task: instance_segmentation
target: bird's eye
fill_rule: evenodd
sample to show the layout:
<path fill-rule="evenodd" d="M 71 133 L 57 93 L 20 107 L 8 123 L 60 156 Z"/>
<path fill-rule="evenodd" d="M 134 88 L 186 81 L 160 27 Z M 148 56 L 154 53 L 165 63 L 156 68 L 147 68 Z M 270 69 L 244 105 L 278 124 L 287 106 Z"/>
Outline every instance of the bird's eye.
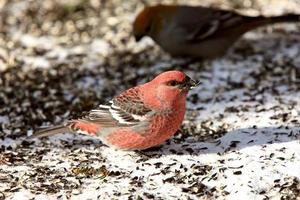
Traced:
<path fill-rule="evenodd" d="M 179 84 L 177 81 L 173 80 L 169 82 L 168 85 L 173 86 L 175 86 Z"/>

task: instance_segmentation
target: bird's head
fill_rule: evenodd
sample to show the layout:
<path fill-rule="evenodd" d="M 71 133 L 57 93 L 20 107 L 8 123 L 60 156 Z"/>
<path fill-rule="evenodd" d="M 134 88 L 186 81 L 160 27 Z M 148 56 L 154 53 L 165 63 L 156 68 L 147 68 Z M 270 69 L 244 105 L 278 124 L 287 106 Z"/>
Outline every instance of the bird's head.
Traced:
<path fill-rule="evenodd" d="M 162 107 L 167 108 L 174 106 L 174 104 L 178 105 L 185 105 L 186 97 L 189 90 L 199 85 L 199 82 L 193 80 L 182 72 L 178 71 L 169 71 L 161 73 L 157 76 L 151 81 L 141 86 L 141 90 L 145 99 L 146 103 L 155 107 L 160 108 Z"/>
<path fill-rule="evenodd" d="M 188 91 L 193 88 L 197 87 L 200 83 L 201 82 L 195 81 L 188 76 L 184 73 L 183 72 L 174 70 L 175 71 L 169 71 L 162 73 L 156 77 L 152 80 L 158 87 L 157 88 L 162 91 L 160 92 L 167 93 L 171 93 L 179 95 L 180 94 L 187 94 Z"/>
<path fill-rule="evenodd" d="M 175 11 L 176 7 L 175 6 L 159 5 L 155 5 L 157 6 L 153 6 L 145 7 L 137 16 L 133 24 L 133 34 L 135 38 L 136 41 L 138 41 L 144 37 L 145 36 L 155 37 L 155 35 L 159 33 L 163 27 L 163 22 L 168 19 L 168 17 L 171 13 Z"/>

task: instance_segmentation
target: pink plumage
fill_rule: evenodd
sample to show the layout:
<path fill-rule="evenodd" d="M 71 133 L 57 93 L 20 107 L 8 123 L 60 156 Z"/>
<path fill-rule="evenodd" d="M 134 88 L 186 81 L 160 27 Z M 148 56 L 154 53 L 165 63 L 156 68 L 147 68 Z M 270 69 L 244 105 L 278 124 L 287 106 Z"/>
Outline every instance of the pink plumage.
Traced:
<path fill-rule="evenodd" d="M 114 98 L 105 105 L 100 105 L 95 109 L 89 111 L 87 115 L 82 118 L 68 121 L 62 125 L 48 128 L 36 132 L 32 137 L 41 137 L 66 132 L 71 132 L 88 134 L 99 138 L 104 143 L 110 146 L 125 150 L 140 150 L 149 148 L 160 144 L 175 134 L 179 128 L 184 118 L 186 97 L 189 90 L 198 84 L 182 72 L 178 71 L 168 71 L 159 75 L 150 82 L 129 89 Z"/>

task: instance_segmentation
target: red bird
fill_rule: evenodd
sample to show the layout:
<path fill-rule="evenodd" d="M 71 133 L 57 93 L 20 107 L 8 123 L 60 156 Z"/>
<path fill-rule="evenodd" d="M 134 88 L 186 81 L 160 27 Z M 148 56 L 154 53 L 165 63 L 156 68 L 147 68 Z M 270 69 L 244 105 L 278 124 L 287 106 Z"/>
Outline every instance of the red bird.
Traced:
<path fill-rule="evenodd" d="M 98 137 L 101 141 L 109 146 L 124 150 L 140 150 L 149 148 L 161 144 L 175 134 L 179 128 L 184 118 L 185 112 L 185 103 L 187 94 L 190 89 L 198 85 L 198 83 L 180 71 L 168 71 L 159 75 L 151 81 L 147 83 L 129 89 L 114 98 L 105 105 L 101 105 L 96 109 L 92 110 L 85 116 L 81 119 L 71 120 L 61 125 L 44 129 L 39 131 L 31 137 L 40 137 L 52 135 L 59 133 L 67 132 L 82 133 Z"/>
<path fill-rule="evenodd" d="M 145 7 L 137 16 L 133 24 L 133 34 L 136 40 L 138 41 L 145 36 L 150 36 L 160 47 L 173 56 L 185 56 L 208 59 L 222 56 L 233 44 L 236 41 L 246 32 L 261 26 L 282 22 L 300 22 L 300 15 L 294 14 L 290 14 L 273 17 L 266 17 L 262 16 L 252 17 L 244 16 L 234 12 L 219 9 L 202 7 L 200 6 L 168 5 L 157 5 L 153 6 Z"/>

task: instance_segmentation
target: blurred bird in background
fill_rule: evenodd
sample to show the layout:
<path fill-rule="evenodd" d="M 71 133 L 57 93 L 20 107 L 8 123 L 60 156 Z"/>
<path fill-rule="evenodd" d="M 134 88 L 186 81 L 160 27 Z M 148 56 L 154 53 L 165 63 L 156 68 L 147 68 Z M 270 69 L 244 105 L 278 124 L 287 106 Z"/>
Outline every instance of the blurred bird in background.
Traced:
<path fill-rule="evenodd" d="M 151 81 L 127 90 L 114 98 L 105 105 L 101 105 L 97 108 L 89 112 L 86 116 L 81 119 L 77 119 L 69 121 L 61 125 L 40 130 L 29 138 L 49 136 L 60 133 L 68 132 L 81 133 L 98 137 L 101 141 L 109 146 L 112 146 L 118 149 L 129 150 L 140 150 L 149 148 L 160 144 L 174 135 L 180 127 L 185 115 L 185 102 L 188 91 L 199 84 L 183 73 L 179 71 L 169 71 L 161 74 Z"/>
<path fill-rule="evenodd" d="M 246 32 L 261 26 L 282 22 L 300 22 L 300 15 L 293 14 L 281 15 L 283 16 L 269 17 L 260 16 L 254 17 L 244 16 L 231 11 L 228 11 L 219 9 L 202 7 L 200 6 L 196 7 L 180 5 L 157 5 L 144 8 L 137 16 L 133 24 L 133 33 L 136 41 L 138 41 L 145 36 L 149 36 L 164 50 L 174 56 L 179 56 L 206 59 L 210 59 L 224 55 L 228 49 L 232 46 L 235 41 Z"/>

